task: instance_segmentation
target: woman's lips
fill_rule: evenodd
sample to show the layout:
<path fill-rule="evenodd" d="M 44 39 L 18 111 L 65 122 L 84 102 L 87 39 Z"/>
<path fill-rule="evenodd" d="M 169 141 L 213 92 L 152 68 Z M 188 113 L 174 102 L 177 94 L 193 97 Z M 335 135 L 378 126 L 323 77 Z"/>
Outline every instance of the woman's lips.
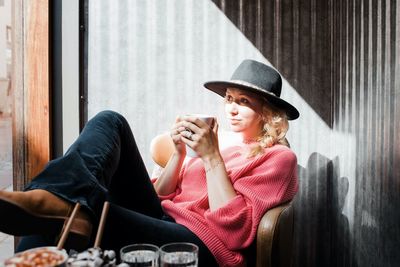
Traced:
<path fill-rule="evenodd" d="M 237 119 L 230 119 L 230 121 L 232 125 L 237 124 L 241 121 Z"/>

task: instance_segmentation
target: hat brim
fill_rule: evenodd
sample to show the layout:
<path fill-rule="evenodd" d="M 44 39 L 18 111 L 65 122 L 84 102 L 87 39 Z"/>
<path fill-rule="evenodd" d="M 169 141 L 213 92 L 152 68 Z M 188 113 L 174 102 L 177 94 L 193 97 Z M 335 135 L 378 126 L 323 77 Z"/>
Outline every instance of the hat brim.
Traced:
<path fill-rule="evenodd" d="M 210 81 L 205 83 L 204 82 L 204 87 L 220 95 L 220 96 L 225 97 L 226 89 L 230 87 L 247 90 L 256 94 L 261 95 L 267 99 L 270 103 L 279 108 L 285 110 L 288 120 L 294 120 L 299 117 L 299 113 L 297 109 L 289 103 L 282 99 L 272 94 L 270 94 L 258 88 L 233 82 L 225 81 Z"/>

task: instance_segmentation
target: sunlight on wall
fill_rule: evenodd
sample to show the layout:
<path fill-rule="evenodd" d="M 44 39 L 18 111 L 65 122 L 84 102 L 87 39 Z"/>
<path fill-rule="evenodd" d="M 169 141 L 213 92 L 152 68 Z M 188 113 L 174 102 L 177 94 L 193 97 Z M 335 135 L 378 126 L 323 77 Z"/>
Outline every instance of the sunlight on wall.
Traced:
<path fill-rule="evenodd" d="M 210 113 L 218 117 L 222 128 L 227 128 L 224 121 L 222 99 L 201 86 L 205 81 L 219 79 L 229 79 L 236 66 L 245 58 L 261 58 L 260 54 L 226 18 L 215 5 L 207 1 L 146 1 L 90 1 L 89 12 L 89 118 L 99 111 L 105 109 L 112 109 L 120 112 L 128 118 L 148 167 L 151 163 L 148 151 L 148 146 L 152 137 L 170 128 L 177 115 L 192 113 Z"/>

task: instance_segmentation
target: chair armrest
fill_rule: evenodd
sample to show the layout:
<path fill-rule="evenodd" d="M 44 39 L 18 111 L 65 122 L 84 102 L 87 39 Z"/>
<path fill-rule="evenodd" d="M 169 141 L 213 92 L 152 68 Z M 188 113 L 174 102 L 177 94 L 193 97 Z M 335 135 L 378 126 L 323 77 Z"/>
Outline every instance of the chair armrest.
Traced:
<path fill-rule="evenodd" d="M 276 261 L 275 259 L 279 260 L 283 257 L 289 258 L 285 264 L 277 264 L 283 266 L 290 266 L 293 232 L 293 210 L 292 203 L 289 202 L 273 208 L 267 211 L 262 218 L 258 227 L 257 236 L 257 260 L 256 265 L 257 267 L 274 266 Z"/>

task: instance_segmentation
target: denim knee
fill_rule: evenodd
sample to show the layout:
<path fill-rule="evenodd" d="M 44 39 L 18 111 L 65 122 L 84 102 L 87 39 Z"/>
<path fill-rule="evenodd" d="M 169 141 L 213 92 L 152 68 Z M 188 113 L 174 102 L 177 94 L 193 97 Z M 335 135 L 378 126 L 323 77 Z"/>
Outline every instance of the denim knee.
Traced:
<path fill-rule="evenodd" d="M 100 112 L 96 114 L 94 118 L 98 119 L 115 120 L 120 120 L 122 118 L 124 119 L 123 115 L 115 111 L 109 110 L 103 110 L 105 111 L 100 111 Z"/>
<path fill-rule="evenodd" d="M 93 119 L 96 120 L 104 121 L 110 123 L 119 123 L 117 124 L 123 123 L 123 125 L 126 121 L 125 117 L 121 114 L 115 111 L 109 110 L 103 110 L 105 111 L 101 111 L 94 116 Z"/>

